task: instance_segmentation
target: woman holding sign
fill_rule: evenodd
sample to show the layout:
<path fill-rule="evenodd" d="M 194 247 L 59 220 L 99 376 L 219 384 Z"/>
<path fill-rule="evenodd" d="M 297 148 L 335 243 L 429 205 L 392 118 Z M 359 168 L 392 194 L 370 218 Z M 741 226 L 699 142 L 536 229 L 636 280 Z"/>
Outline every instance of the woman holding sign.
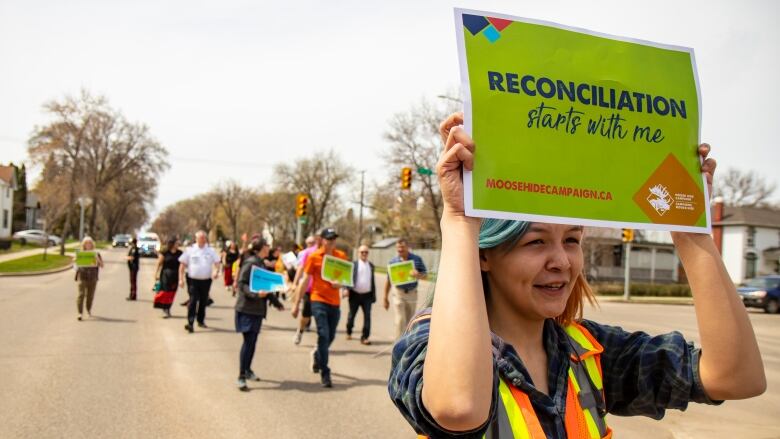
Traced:
<path fill-rule="evenodd" d="M 98 270 L 103 267 L 103 262 L 99 253 L 95 251 L 95 243 L 91 237 L 85 236 L 81 244 L 81 249 L 77 252 L 75 265 L 76 271 L 75 279 L 78 283 L 77 307 L 78 311 L 77 320 L 81 321 L 83 318 L 83 309 L 85 298 L 87 315 L 91 316 L 91 311 L 98 278 Z"/>
<path fill-rule="evenodd" d="M 255 238 L 247 249 L 247 257 L 242 265 L 238 278 L 238 289 L 237 302 L 235 306 L 235 319 L 236 331 L 243 334 L 243 342 L 240 353 L 240 370 L 238 380 L 238 388 L 243 391 L 248 391 L 247 380 L 259 381 L 251 366 L 259 333 L 261 328 L 262 322 L 267 313 L 267 304 L 268 300 L 276 309 L 283 310 L 283 306 L 271 291 L 252 291 L 252 278 L 253 266 L 255 270 L 264 268 L 263 260 L 268 256 L 269 246 L 263 238 Z"/>
<path fill-rule="evenodd" d="M 678 332 L 652 336 L 582 319 L 584 298 L 592 302 L 594 297 L 583 275 L 582 227 L 563 225 L 465 217 L 461 169 L 472 170 L 475 144 L 462 128 L 462 114 L 454 114 L 441 124 L 441 132 L 445 147 L 437 168 L 444 204 L 442 219 L 442 253 L 433 306 L 413 320 L 405 336 L 395 345 L 389 388 L 391 398 L 418 433 L 439 437 L 468 437 L 593 438 L 612 437 L 605 421 L 605 414 L 640 415 L 660 419 L 668 408 L 685 409 L 690 401 L 718 405 L 722 400 L 747 398 L 761 394 L 767 388 L 763 366 L 752 327 L 710 235 L 673 232 L 672 236 L 692 289 L 702 348 L 695 347 Z M 714 160 L 706 158 L 710 148 L 705 144 L 697 149 L 703 160 L 702 169 L 710 186 L 715 168 Z"/>

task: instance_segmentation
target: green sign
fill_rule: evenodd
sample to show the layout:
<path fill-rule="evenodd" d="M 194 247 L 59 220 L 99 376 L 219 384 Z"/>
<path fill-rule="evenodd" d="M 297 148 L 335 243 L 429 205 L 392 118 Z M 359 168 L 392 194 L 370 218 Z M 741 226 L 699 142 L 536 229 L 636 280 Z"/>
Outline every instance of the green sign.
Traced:
<path fill-rule="evenodd" d="M 484 12 L 456 9 L 455 14 L 463 88 L 466 92 L 464 124 L 476 144 L 474 170 L 464 174 L 466 213 L 472 216 L 612 227 L 709 232 L 709 203 L 697 153 L 699 141 L 700 103 L 693 50 L 565 27 L 561 25 Z"/>
<path fill-rule="evenodd" d="M 323 259 L 321 274 L 322 279 L 343 286 L 353 286 L 353 265 L 351 261 L 347 261 L 330 255 L 325 255 Z"/>
<path fill-rule="evenodd" d="M 415 268 L 412 260 L 390 264 L 389 264 L 387 268 L 388 275 L 391 283 L 395 287 L 412 283 L 417 282 L 417 280 L 413 275 Z"/>
<path fill-rule="evenodd" d="M 76 251 L 76 257 L 75 262 L 77 267 L 93 267 L 97 266 L 97 252 L 93 251 Z"/>

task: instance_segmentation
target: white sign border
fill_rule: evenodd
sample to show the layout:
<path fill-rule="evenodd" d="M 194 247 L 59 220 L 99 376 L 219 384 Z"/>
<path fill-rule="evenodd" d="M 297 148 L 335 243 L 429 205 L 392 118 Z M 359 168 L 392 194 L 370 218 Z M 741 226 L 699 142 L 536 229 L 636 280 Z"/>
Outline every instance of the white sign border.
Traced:
<path fill-rule="evenodd" d="M 466 60 L 464 32 L 462 14 L 499 18 L 508 20 L 557 28 L 615 40 L 634 43 L 670 50 L 686 52 L 690 54 L 696 88 L 699 118 L 697 144 L 701 144 L 701 130 L 703 115 L 699 78 L 694 50 L 691 48 L 608 34 L 547 21 L 513 16 L 505 14 L 460 8 L 454 8 L 454 16 L 463 101 L 464 129 L 470 136 L 472 132 L 472 109 L 468 68 Z M 705 207 L 706 226 L 702 227 L 651 223 L 639 223 L 539 215 L 477 209 L 473 208 L 473 172 L 463 169 L 464 202 L 465 214 L 472 217 L 491 218 L 526 221 L 614 228 L 630 228 L 646 230 L 671 231 L 711 234 L 712 230 L 710 207 L 710 197 L 704 173 L 701 174 Z"/>

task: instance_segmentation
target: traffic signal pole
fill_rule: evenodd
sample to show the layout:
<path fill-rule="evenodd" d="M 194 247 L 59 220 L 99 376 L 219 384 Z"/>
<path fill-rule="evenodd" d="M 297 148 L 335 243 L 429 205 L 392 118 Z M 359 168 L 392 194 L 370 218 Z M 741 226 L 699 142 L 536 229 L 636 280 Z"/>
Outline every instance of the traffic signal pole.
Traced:
<path fill-rule="evenodd" d="M 629 289 L 630 281 L 630 254 L 632 245 L 630 241 L 625 243 L 625 247 L 624 256 L 625 260 L 624 267 L 625 265 L 624 282 L 624 290 L 623 299 L 627 301 L 630 300 L 630 287 Z"/>

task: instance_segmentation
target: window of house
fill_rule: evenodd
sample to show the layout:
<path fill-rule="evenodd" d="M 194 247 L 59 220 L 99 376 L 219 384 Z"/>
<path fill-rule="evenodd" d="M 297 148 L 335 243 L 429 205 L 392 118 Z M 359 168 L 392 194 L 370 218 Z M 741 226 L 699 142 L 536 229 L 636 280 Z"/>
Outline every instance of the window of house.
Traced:
<path fill-rule="evenodd" d="M 753 253 L 747 253 L 745 257 L 746 259 L 746 265 L 745 278 L 750 279 L 756 277 L 756 268 L 757 256 Z"/>
<path fill-rule="evenodd" d="M 7 228 L 8 226 L 9 215 L 9 211 L 6 209 L 4 209 L 3 212 L 3 228 Z"/>
<path fill-rule="evenodd" d="M 755 245 L 755 236 L 756 232 L 754 227 L 750 226 L 752 227 L 748 227 L 747 232 L 747 247 L 754 247 Z"/>

